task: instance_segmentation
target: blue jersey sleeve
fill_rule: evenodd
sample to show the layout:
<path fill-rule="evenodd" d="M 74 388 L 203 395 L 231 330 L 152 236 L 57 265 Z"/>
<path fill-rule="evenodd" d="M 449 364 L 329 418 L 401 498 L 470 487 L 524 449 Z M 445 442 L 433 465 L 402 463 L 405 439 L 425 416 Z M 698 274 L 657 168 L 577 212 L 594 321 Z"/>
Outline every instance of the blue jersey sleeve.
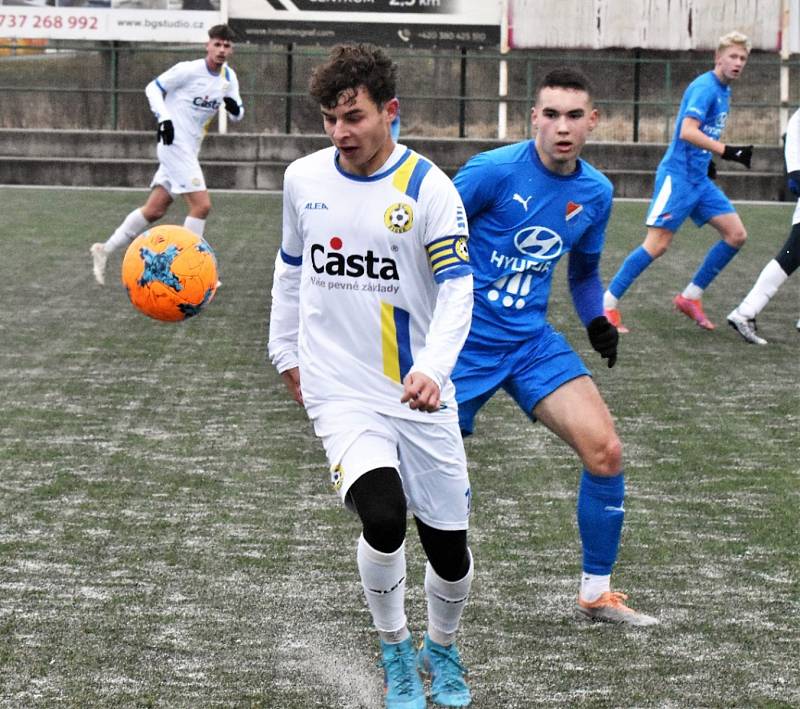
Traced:
<path fill-rule="evenodd" d="M 495 192 L 499 179 L 495 163 L 488 159 L 484 152 L 471 158 L 459 171 L 453 180 L 464 205 L 468 220 L 491 206 L 495 198 Z"/>
<path fill-rule="evenodd" d="M 706 123 L 709 112 L 716 100 L 716 94 L 706 86 L 699 82 L 693 82 L 687 89 L 683 100 L 684 108 L 682 114 L 678 116 L 677 121 L 679 125 L 685 117 L 690 117 L 696 119 L 703 125 Z"/>
<path fill-rule="evenodd" d="M 606 206 L 570 253 L 568 269 L 568 282 L 575 309 L 585 327 L 595 318 L 603 314 L 603 288 L 600 276 L 599 265 L 612 205 L 610 194 Z"/>

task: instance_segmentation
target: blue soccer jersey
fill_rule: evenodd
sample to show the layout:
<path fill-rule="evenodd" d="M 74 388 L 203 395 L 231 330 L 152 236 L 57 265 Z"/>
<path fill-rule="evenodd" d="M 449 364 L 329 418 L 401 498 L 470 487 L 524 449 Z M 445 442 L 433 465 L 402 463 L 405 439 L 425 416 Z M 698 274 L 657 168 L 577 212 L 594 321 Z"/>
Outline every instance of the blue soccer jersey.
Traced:
<path fill-rule="evenodd" d="M 699 121 L 701 132 L 718 141 L 727 121 L 731 88 L 719 81 L 714 71 L 708 71 L 691 82 L 684 93 L 678 114 L 672 140 L 659 166 L 659 170 L 666 170 L 669 174 L 684 176 L 692 183 L 698 183 L 707 176 L 711 153 L 679 138 L 683 118 L 693 118 Z"/>
<path fill-rule="evenodd" d="M 612 205 L 613 186 L 603 174 L 584 161 L 578 160 L 576 171 L 566 176 L 557 175 L 542 165 L 532 140 L 503 147 L 476 155 L 455 175 L 454 182 L 466 208 L 470 232 L 469 247 L 475 288 L 472 325 L 468 341 L 488 344 L 520 342 L 544 333 L 553 273 L 560 258 L 571 250 L 596 255 L 601 252 Z"/>

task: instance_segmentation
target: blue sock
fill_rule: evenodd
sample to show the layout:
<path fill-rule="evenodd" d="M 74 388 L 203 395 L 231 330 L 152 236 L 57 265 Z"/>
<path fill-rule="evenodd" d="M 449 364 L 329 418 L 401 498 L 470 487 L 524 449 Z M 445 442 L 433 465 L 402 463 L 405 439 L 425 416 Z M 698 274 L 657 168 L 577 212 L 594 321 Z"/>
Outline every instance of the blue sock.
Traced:
<path fill-rule="evenodd" d="M 613 296 L 620 299 L 636 279 L 654 260 L 652 256 L 641 246 L 640 246 L 629 254 L 610 283 L 608 289 Z"/>
<path fill-rule="evenodd" d="M 587 573 L 606 575 L 610 574 L 616 561 L 624 517 L 623 505 L 625 489 L 624 476 L 622 472 L 612 477 L 595 476 L 584 469 L 580 483 L 577 505 L 577 518 L 583 549 L 583 571 Z"/>
<path fill-rule="evenodd" d="M 700 288 L 705 289 L 738 252 L 738 249 L 733 248 L 723 240 L 719 240 L 708 252 L 704 260 L 693 277 L 691 282 Z"/>

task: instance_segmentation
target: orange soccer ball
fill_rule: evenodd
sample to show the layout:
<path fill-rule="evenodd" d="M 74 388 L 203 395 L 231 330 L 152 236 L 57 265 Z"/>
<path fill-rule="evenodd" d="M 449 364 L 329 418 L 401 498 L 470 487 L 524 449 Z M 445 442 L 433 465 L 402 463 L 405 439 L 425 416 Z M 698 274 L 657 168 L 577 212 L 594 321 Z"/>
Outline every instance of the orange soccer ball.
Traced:
<path fill-rule="evenodd" d="M 160 225 L 142 233 L 129 246 L 122 262 L 122 280 L 132 304 L 145 315 L 163 321 L 179 321 L 198 314 L 212 299 L 217 289 L 218 279 L 216 259 L 213 251 L 207 242 L 186 228 L 174 225 Z"/>

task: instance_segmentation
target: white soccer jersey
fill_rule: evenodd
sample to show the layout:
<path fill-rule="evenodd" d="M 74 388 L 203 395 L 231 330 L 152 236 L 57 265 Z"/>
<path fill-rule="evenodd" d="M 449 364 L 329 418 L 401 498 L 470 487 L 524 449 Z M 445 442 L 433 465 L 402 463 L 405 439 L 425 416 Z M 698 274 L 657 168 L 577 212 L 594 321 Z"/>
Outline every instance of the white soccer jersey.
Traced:
<path fill-rule="evenodd" d="M 454 388 L 448 377 L 469 328 L 471 312 L 471 272 L 466 245 L 468 233 L 463 204 L 446 174 L 417 153 L 398 145 L 386 164 L 391 166 L 368 178 L 350 175 L 340 171 L 333 146 L 293 162 L 285 172 L 282 246 L 276 264 L 270 332 L 270 357 L 281 372 L 299 363 L 301 387 L 308 415 L 314 419 L 316 407 L 332 401 L 360 401 L 372 410 L 391 416 L 434 422 L 457 420 Z M 433 414 L 416 411 L 401 403 L 403 377 L 412 369 L 430 375 L 440 384 L 443 409 Z M 450 287 L 468 285 L 467 295 L 448 304 L 447 292 Z"/>
<path fill-rule="evenodd" d="M 235 100 L 240 107 L 239 115 L 229 115 L 232 121 L 242 120 L 244 110 L 239 92 L 239 84 L 235 71 L 225 64 L 219 74 L 212 74 L 208 69 L 205 58 L 176 64 L 149 83 L 146 92 L 150 106 L 158 121 L 172 120 L 175 135 L 173 145 L 197 156 L 208 124 L 223 104 L 223 97 L 229 97 Z"/>
<path fill-rule="evenodd" d="M 787 174 L 800 169 L 800 108 L 791 115 L 787 125 L 785 137 L 784 154 Z M 800 224 L 800 197 L 797 201 L 792 219 L 792 225 Z"/>

